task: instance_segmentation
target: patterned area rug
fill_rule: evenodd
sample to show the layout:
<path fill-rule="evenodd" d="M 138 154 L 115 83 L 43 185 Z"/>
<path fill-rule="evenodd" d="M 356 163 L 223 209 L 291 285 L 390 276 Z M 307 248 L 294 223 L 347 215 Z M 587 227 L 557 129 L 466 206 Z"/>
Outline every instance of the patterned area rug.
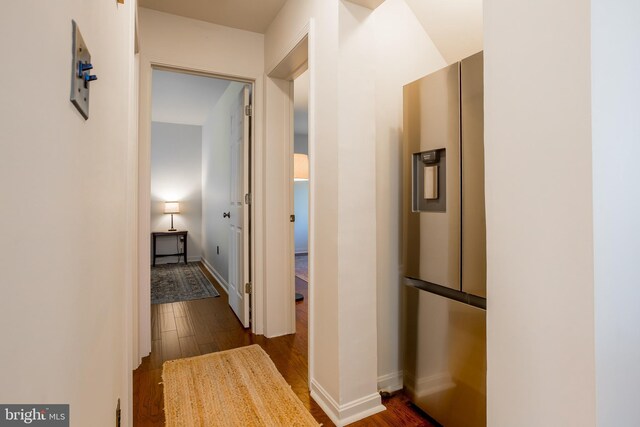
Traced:
<path fill-rule="evenodd" d="M 302 255 L 295 255 L 295 275 L 308 283 L 309 282 L 308 273 L 308 257 L 307 253 Z"/>
<path fill-rule="evenodd" d="M 163 364 L 164 404 L 167 427 L 185 426 L 227 427 L 238 426 L 265 426 L 310 427 L 319 425 L 292 390 L 263 349 L 258 344 L 184 359 L 168 361 Z"/>
<path fill-rule="evenodd" d="M 202 272 L 197 263 L 163 264 L 151 268 L 151 304 L 158 304 L 168 303 L 214 297 L 218 297 L 219 293 Z"/>

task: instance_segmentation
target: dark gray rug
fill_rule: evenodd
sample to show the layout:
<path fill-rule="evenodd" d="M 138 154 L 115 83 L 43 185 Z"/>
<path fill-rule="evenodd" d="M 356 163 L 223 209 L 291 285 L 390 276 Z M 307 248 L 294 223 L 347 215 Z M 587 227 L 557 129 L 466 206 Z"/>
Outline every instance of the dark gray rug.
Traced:
<path fill-rule="evenodd" d="M 151 267 L 151 304 L 158 304 L 168 303 L 206 298 L 218 297 L 220 294 L 202 272 L 197 263 L 164 264 Z"/>

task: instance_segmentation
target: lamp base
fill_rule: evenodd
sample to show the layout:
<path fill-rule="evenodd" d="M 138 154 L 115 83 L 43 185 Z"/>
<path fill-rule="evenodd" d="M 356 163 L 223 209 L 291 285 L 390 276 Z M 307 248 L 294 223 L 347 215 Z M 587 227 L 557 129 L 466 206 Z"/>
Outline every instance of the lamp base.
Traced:
<path fill-rule="evenodd" d="M 172 212 L 171 217 L 171 222 L 170 229 L 167 231 L 177 231 L 174 227 L 173 219 L 173 215 L 174 215 Z"/>

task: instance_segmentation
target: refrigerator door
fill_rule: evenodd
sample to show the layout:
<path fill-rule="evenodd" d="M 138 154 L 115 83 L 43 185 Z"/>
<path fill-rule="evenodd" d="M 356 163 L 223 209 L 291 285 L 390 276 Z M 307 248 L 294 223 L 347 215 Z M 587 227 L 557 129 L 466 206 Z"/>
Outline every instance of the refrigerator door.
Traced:
<path fill-rule="evenodd" d="M 481 309 L 404 285 L 405 340 L 404 381 L 405 389 L 414 403 L 442 425 L 446 427 L 486 427 L 486 312 Z"/>
<path fill-rule="evenodd" d="M 462 251 L 461 255 L 462 267 L 462 291 L 467 293 L 486 298 L 486 222 L 485 211 L 484 166 L 483 64 L 483 53 L 481 52 L 461 61 L 461 118 L 462 132 L 461 136 L 462 178 Z"/>
<path fill-rule="evenodd" d="M 460 291 L 460 103 L 459 62 L 404 87 L 404 214 L 403 222 L 404 249 L 404 276 L 411 277 Z"/>

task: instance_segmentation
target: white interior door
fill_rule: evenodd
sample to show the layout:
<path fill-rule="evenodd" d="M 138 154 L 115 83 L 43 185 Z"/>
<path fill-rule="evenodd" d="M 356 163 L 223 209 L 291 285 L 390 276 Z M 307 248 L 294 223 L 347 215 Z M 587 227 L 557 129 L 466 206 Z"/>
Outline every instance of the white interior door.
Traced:
<path fill-rule="evenodd" d="M 250 295 L 247 291 L 245 284 L 249 282 L 249 217 L 249 206 L 245 201 L 245 194 L 249 194 L 249 157 L 250 117 L 247 113 L 247 108 L 250 103 L 250 89 L 248 84 L 240 93 L 231 115 L 231 152 L 229 216 L 229 304 L 245 328 L 250 326 Z"/>

